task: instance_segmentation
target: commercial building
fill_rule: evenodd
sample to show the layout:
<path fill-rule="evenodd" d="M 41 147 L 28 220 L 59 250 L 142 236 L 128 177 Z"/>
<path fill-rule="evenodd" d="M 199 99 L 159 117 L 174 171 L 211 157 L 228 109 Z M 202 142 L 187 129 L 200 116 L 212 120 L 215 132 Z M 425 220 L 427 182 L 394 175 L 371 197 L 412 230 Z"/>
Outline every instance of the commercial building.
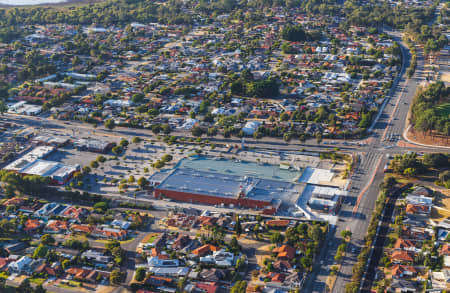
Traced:
<path fill-rule="evenodd" d="M 37 136 L 32 139 L 32 143 L 36 145 L 42 145 L 59 147 L 68 144 L 69 140 L 69 137 L 65 136 L 56 136 L 52 134 L 43 134 L 38 136 Z"/>
<path fill-rule="evenodd" d="M 31 116 L 34 116 L 40 114 L 42 110 L 42 106 L 27 104 L 26 101 L 21 101 L 16 103 L 8 105 L 8 112 L 13 113 Z"/>
<path fill-rule="evenodd" d="M 53 184 L 57 184 L 61 185 L 64 184 L 71 179 L 74 173 L 80 169 L 80 165 L 68 165 L 57 162 L 45 160 L 42 159 L 55 150 L 55 148 L 50 146 L 39 146 L 34 149 L 20 158 L 7 165 L 4 169 L 9 171 L 13 171 L 23 175 L 37 175 L 50 178 Z"/>
<path fill-rule="evenodd" d="M 96 152 L 101 153 L 105 153 L 110 149 L 112 148 L 114 144 L 110 142 L 100 140 L 92 139 L 78 139 L 73 141 L 73 143 L 74 147 L 78 149 L 78 150 Z"/>
<path fill-rule="evenodd" d="M 155 188 L 155 197 L 160 198 L 164 197 L 185 202 L 215 205 L 226 205 L 232 207 L 240 207 L 260 209 L 267 214 L 274 214 L 283 202 L 294 204 L 304 186 L 294 183 L 299 176 L 299 172 L 284 170 L 274 165 L 260 165 L 256 163 L 206 158 L 195 159 L 187 159 L 180 162 L 176 168 L 163 179 Z"/>
<path fill-rule="evenodd" d="M 306 209 L 322 213 L 336 215 L 340 208 L 343 200 L 343 196 L 347 193 L 346 192 L 335 187 L 312 185 L 308 184 L 304 190 L 300 201 L 296 204 L 306 206 Z"/>
<path fill-rule="evenodd" d="M 170 198 L 179 201 L 204 204 L 217 205 L 222 204 L 234 207 L 241 207 L 265 209 L 267 213 L 274 213 L 281 203 L 279 199 L 266 188 L 271 185 L 267 180 L 254 178 L 243 176 L 227 175 L 190 169 L 175 169 L 155 189 L 155 197 L 159 198 L 164 197 Z M 272 185 L 279 184 L 279 182 L 272 182 Z"/>
<path fill-rule="evenodd" d="M 24 155 L 20 158 L 14 161 L 5 167 L 4 169 L 10 171 L 15 171 L 20 173 L 20 171 L 31 163 L 37 160 L 45 158 L 47 156 L 52 153 L 55 149 L 54 147 L 50 146 L 40 146 L 33 149 L 29 152 Z"/>
<path fill-rule="evenodd" d="M 178 201 L 199 204 L 215 205 L 231 207 L 240 207 L 260 210 L 265 214 L 274 214 L 294 216 L 304 216 L 312 219 L 321 218 L 325 215 L 335 215 L 340 208 L 345 192 L 344 190 L 330 185 L 336 176 L 334 172 L 324 169 L 294 166 L 284 163 L 277 165 L 255 162 L 199 156 L 186 158 L 180 161 L 174 169 L 169 172 L 156 173 L 150 177 L 156 198 L 166 198 Z"/>

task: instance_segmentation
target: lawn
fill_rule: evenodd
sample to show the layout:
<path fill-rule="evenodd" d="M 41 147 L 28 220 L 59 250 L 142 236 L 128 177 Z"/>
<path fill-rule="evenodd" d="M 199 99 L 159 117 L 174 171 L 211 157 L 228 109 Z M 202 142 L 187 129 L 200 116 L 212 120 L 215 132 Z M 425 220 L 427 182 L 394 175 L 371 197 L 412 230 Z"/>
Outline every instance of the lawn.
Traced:
<path fill-rule="evenodd" d="M 106 239 L 98 239 L 96 240 L 95 241 L 95 242 L 100 243 L 105 243 L 105 244 L 109 243 L 114 240 Z M 130 239 L 119 241 L 119 243 L 124 244 L 132 242 L 132 241 L 136 238 L 132 237 Z"/>
<path fill-rule="evenodd" d="M 41 285 L 48 279 L 42 278 L 31 278 L 29 279 L 30 283 L 32 283 L 37 285 Z"/>
<path fill-rule="evenodd" d="M 7 279 L 9 276 L 6 272 L 0 272 L 0 279 Z"/>
<path fill-rule="evenodd" d="M 147 236 L 145 240 L 144 238 L 145 242 L 146 243 L 153 243 L 156 239 L 158 236 L 158 234 L 155 234 L 151 235 L 147 240 Z"/>

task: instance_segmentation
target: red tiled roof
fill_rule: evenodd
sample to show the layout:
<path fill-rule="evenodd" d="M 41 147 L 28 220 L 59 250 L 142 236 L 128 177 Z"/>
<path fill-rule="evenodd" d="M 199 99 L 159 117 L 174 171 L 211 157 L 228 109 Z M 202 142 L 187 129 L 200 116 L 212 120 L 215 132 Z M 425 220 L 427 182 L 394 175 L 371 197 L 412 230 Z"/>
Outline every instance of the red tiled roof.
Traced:
<path fill-rule="evenodd" d="M 396 251 L 392 254 L 391 259 L 393 260 L 404 261 L 408 262 L 412 262 L 414 258 L 414 256 L 412 253 L 405 251 Z"/>
<path fill-rule="evenodd" d="M 415 247 L 415 245 L 411 242 L 413 241 L 402 239 L 403 238 L 398 238 L 394 246 L 395 249 L 402 249 L 411 247 Z"/>
<path fill-rule="evenodd" d="M 394 264 L 391 271 L 393 276 L 401 276 L 406 270 L 413 273 L 417 273 L 417 271 L 414 267 L 410 266 L 400 265 L 396 264 L 395 266 Z"/>
<path fill-rule="evenodd" d="M 20 197 L 13 197 L 15 198 L 8 199 L 1 205 L 6 206 L 12 205 L 19 206 L 23 204 L 24 203 L 24 199 Z"/>
<path fill-rule="evenodd" d="M 92 233 L 94 231 L 95 227 L 87 225 L 82 225 L 74 224 L 76 225 L 72 225 L 71 228 L 72 230 L 77 232 Z"/>
<path fill-rule="evenodd" d="M 292 247 L 288 245 L 283 245 L 280 247 L 276 248 L 271 251 L 279 254 L 276 256 L 279 258 L 284 258 L 290 260 L 294 258 L 295 254 L 295 249 Z"/>
<path fill-rule="evenodd" d="M 40 221 L 32 219 L 30 219 L 26 221 L 24 225 L 25 228 L 22 230 L 27 231 L 33 231 L 37 229 L 41 226 L 42 223 Z"/>
<path fill-rule="evenodd" d="M 429 212 L 429 207 L 424 205 L 410 204 L 408 204 L 406 208 L 406 213 L 411 214 L 417 213 L 420 212 L 425 212 L 425 213 Z"/>
<path fill-rule="evenodd" d="M 443 255 L 448 255 L 449 257 L 450 253 L 450 244 L 446 243 L 447 244 L 444 244 L 440 252 L 442 256 Z"/>
<path fill-rule="evenodd" d="M 218 247 L 212 245 L 206 244 L 192 251 L 193 254 L 197 255 L 202 256 L 212 251 L 217 251 L 218 249 Z"/>
<path fill-rule="evenodd" d="M 290 221 L 288 220 L 269 220 L 268 222 L 267 220 L 267 225 L 273 227 L 284 227 L 289 225 Z"/>
<path fill-rule="evenodd" d="M 91 273 L 92 270 L 88 269 L 78 268 L 70 268 L 66 270 L 66 273 L 74 276 L 74 278 L 81 279 L 85 279 L 89 273 Z"/>
<path fill-rule="evenodd" d="M 5 266 L 11 262 L 12 261 L 8 258 L 0 258 L 0 269 L 4 268 Z"/>
<path fill-rule="evenodd" d="M 283 274 L 279 273 L 275 274 L 271 279 L 272 282 L 277 282 L 282 283 L 284 281 L 285 277 Z"/>
<path fill-rule="evenodd" d="M 127 233 L 125 230 L 121 230 L 117 232 L 113 231 L 109 231 L 105 230 L 95 229 L 93 232 L 93 234 L 105 236 L 105 237 L 118 239 L 123 237 L 127 235 Z"/>
<path fill-rule="evenodd" d="M 68 228 L 67 222 L 66 221 L 56 220 L 52 220 L 51 222 L 50 220 L 46 227 L 46 229 L 51 229 L 55 231 L 67 230 Z"/>
<path fill-rule="evenodd" d="M 213 282 L 209 283 L 198 283 L 196 284 L 196 288 L 200 289 L 206 293 L 215 293 L 217 291 L 218 287 L 217 283 Z"/>

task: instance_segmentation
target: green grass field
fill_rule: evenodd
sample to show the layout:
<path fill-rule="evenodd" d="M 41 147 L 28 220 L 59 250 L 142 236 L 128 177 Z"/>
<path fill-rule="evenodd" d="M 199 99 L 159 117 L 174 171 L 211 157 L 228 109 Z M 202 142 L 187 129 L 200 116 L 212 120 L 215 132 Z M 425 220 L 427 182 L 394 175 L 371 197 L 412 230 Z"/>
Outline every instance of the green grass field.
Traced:
<path fill-rule="evenodd" d="M 438 115 L 445 117 L 448 117 L 450 114 L 450 103 L 445 103 L 436 107 L 436 111 Z"/>
<path fill-rule="evenodd" d="M 30 283 L 33 283 L 37 285 L 41 285 L 48 279 L 42 278 L 31 278 L 29 279 Z"/>

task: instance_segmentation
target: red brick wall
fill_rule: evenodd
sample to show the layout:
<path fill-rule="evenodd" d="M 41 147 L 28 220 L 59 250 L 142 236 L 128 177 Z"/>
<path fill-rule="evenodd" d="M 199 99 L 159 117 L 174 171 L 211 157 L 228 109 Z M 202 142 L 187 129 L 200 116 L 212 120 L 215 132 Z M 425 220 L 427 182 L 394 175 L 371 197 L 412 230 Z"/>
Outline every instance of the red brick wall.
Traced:
<path fill-rule="evenodd" d="M 263 201 L 255 200 L 244 198 L 232 198 L 220 197 L 204 195 L 189 193 L 182 192 L 169 190 L 163 190 L 156 188 L 155 191 L 155 198 L 160 198 L 160 195 L 164 195 L 165 197 L 180 201 L 192 203 L 196 203 L 212 205 L 221 204 L 223 203 L 227 205 L 232 204 L 236 206 L 239 206 L 251 208 L 263 208 L 271 205 L 271 203 Z"/>

